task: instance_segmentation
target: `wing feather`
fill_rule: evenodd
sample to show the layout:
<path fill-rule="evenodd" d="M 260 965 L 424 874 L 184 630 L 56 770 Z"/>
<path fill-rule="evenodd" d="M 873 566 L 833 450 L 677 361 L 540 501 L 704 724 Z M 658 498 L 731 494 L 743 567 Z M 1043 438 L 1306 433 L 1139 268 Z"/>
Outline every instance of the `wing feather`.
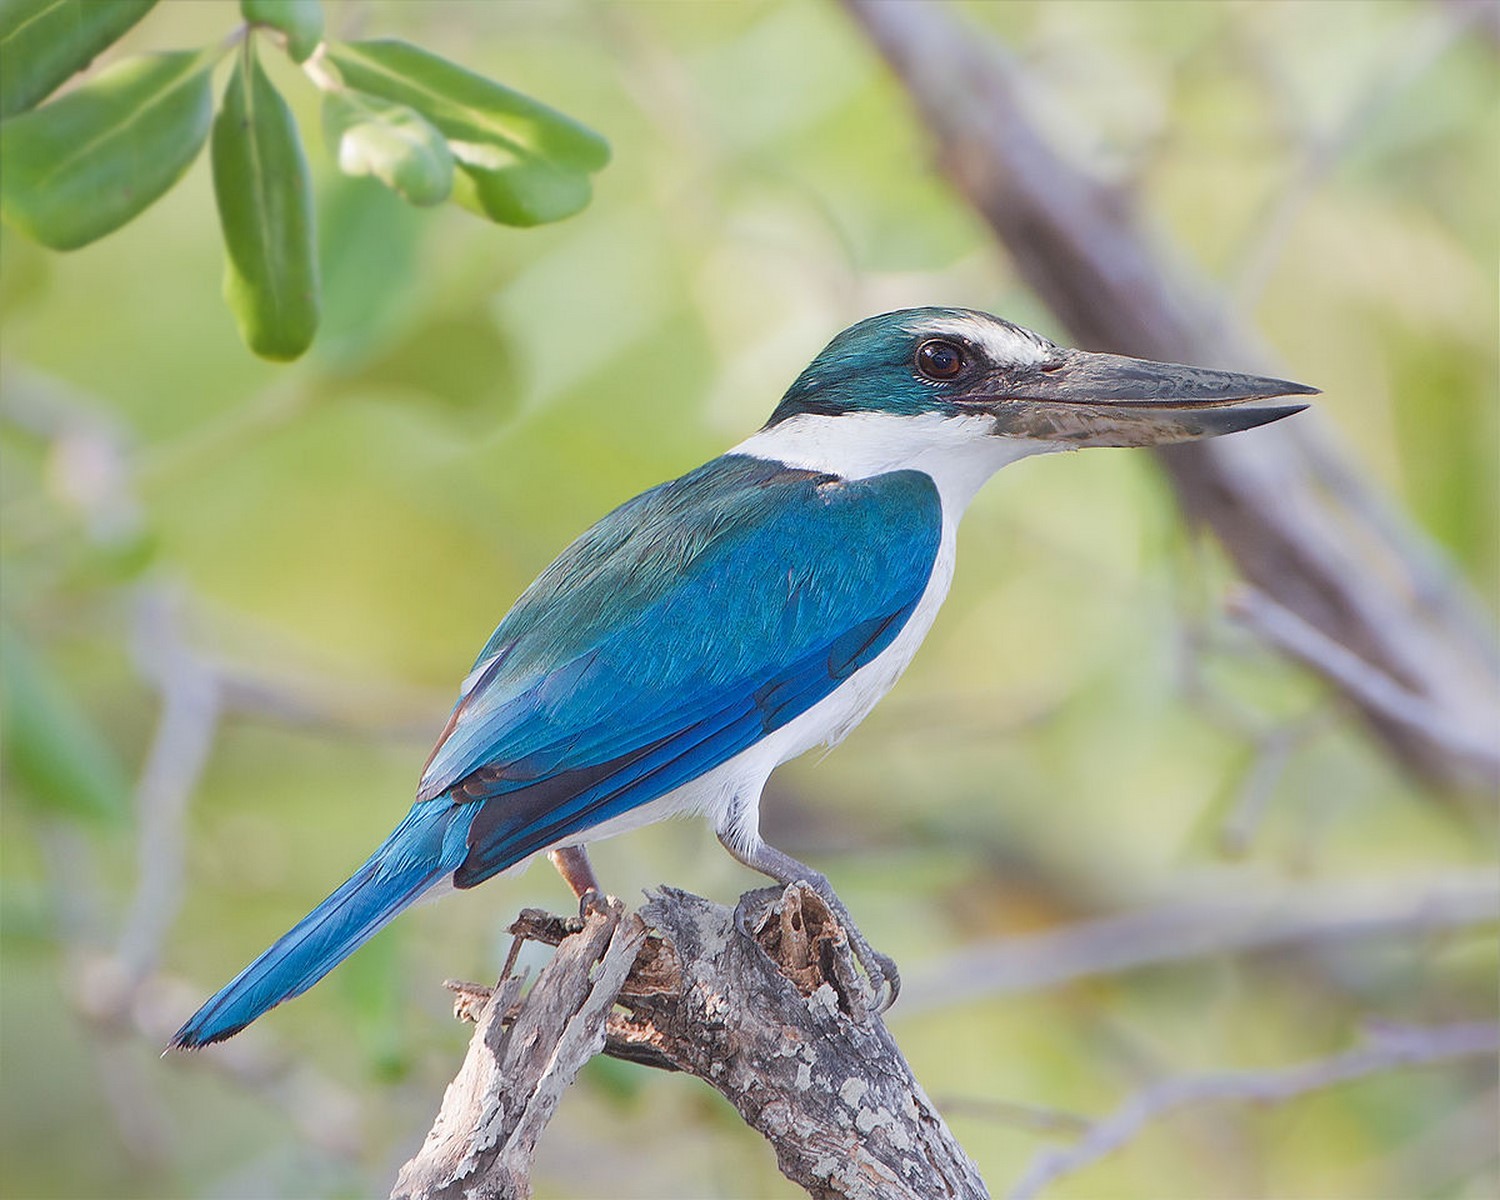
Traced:
<path fill-rule="evenodd" d="M 417 799 L 481 805 L 469 831 L 470 855 L 453 879 L 468 887 L 536 851 L 665 794 L 736 755 L 817 703 L 893 641 L 925 589 L 938 548 L 942 517 L 936 489 L 926 474 L 905 470 L 854 482 L 743 456 L 727 456 L 621 506 L 571 545 L 521 598 L 485 646 L 424 773 Z"/>

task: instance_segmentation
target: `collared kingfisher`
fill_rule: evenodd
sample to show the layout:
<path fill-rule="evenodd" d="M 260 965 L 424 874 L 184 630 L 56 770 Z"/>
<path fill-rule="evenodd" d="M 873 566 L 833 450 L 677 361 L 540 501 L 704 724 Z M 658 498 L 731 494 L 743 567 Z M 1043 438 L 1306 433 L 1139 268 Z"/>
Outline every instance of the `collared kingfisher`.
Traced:
<path fill-rule="evenodd" d="M 1130 447 L 1180 442 L 1250 429 L 1298 412 L 1306 405 L 1255 403 L 1317 390 L 1284 380 L 1073 350 L 985 312 L 919 307 L 868 318 L 839 334 L 794 381 L 763 428 L 717 459 L 623 503 L 571 543 L 520 597 L 481 650 L 422 774 L 414 806 L 392 834 L 347 881 L 208 1001 L 174 1034 L 172 1045 L 191 1049 L 230 1037 L 278 1003 L 303 993 L 413 901 L 454 888 L 469 888 L 546 851 L 582 901 L 597 887 L 582 845 L 675 814 L 702 813 L 733 858 L 785 885 L 804 880 L 822 895 L 842 923 L 878 1002 L 890 1003 L 899 985 L 893 962 L 871 949 L 824 876 L 762 840 L 757 815 L 762 787 L 778 764 L 843 738 L 896 682 L 931 626 L 954 575 L 956 527 L 969 501 L 995 471 L 1028 455 L 1088 446 Z"/>

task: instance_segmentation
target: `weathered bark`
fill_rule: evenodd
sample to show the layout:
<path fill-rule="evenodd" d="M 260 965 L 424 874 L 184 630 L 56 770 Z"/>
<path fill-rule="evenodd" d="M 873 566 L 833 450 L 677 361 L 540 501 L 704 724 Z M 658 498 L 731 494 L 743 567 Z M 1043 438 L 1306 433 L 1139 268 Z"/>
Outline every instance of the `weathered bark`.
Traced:
<path fill-rule="evenodd" d="M 634 916 L 613 900 L 577 922 L 526 912 L 512 931 L 560 946 L 525 1000 L 517 1003 L 521 980 L 508 978 L 495 990 L 460 984 L 459 1011 L 483 1006 L 466 1060 L 421 1151 L 402 1171 L 393 1196 L 421 1200 L 454 1197 L 525 1197 L 536 1139 L 577 1070 L 598 1050 L 636 1062 L 698 1076 L 730 1100 L 746 1121 L 772 1143 L 784 1174 L 820 1200 L 921 1200 L 987 1197 L 983 1182 L 914 1077 L 878 1015 L 869 1012 L 844 932 L 816 892 L 795 884 L 779 893 L 748 892 L 739 911 L 754 940 L 736 929 L 736 912 L 691 894 L 664 887 Z"/>
<path fill-rule="evenodd" d="M 762 909 L 758 922 L 745 915 L 755 943 L 737 933 L 730 910 L 687 893 L 665 888 L 641 910 L 652 931 L 650 976 L 628 981 L 620 1000 L 630 1013 L 610 1018 L 608 1053 L 638 1058 L 640 1049 L 711 1084 L 775 1147 L 781 1171 L 816 1198 L 922 1199 L 987 1196 L 981 1178 L 916 1080 L 878 1015 L 865 1011 L 863 988 L 842 930 L 815 891 L 794 884 L 764 909 L 764 893 L 750 893 L 739 902 Z"/>
<path fill-rule="evenodd" d="M 991 227 L 1023 277 L 1068 329 L 1073 343 L 1091 349 L 1273 373 L 1253 333 L 1235 320 L 1221 297 L 1191 271 L 1138 213 L 1130 195 L 1091 177 L 1052 148 L 1030 119 L 1015 68 L 1001 46 L 964 25 L 948 6 L 892 0 L 844 0 L 906 89 L 934 139 L 939 165 Z M 1467 742 L 1493 738 L 1500 715 L 1500 680 L 1492 625 L 1436 548 L 1357 477 L 1311 421 L 1298 419 L 1259 431 L 1253 438 L 1224 438 L 1158 450 L 1186 515 L 1209 525 L 1247 579 L 1282 606 L 1363 659 Z M 1400 761 L 1436 782 L 1500 782 L 1493 763 L 1455 755 L 1418 725 L 1400 721 L 1330 676 L 1330 681 Z"/>
<path fill-rule="evenodd" d="M 604 1022 L 647 934 L 643 923 L 617 901 L 591 910 L 573 937 L 564 940 L 517 1012 L 515 1005 L 524 979 L 508 975 L 494 991 L 460 984 L 456 1012 L 473 1019 L 476 994 L 482 994 L 483 1004 L 464 1064 L 446 1092 L 437 1118 L 418 1154 L 401 1169 L 392 1196 L 414 1200 L 473 1200 L 528 1196 L 531 1163 L 537 1139 L 578 1070 L 602 1047 Z"/>

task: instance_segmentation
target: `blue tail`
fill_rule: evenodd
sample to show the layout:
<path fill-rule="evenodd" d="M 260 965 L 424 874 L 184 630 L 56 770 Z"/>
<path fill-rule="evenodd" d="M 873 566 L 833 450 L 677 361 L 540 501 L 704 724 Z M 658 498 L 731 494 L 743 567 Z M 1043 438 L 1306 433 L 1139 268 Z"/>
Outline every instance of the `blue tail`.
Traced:
<path fill-rule="evenodd" d="M 228 1038 L 279 1003 L 307 990 L 424 892 L 457 869 L 468 853 L 467 834 L 478 804 L 453 805 L 445 796 L 416 804 L 398 828 L 347 881 L 202 1006 L 171 1038 L 171 1047 L 192 1049 Z"/>

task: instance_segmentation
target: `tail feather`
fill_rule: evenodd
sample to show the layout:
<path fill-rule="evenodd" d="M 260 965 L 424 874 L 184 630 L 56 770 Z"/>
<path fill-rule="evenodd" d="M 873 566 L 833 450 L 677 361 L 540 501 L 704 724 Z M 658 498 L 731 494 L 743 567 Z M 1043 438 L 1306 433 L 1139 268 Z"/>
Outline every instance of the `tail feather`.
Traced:
<path fill-rule="evenodd" d="M 422 894 L 457 869 L 469 851 L 465 840 L 477 805 L 452 805 L 444 796 L 416 804 L 399 827 L 349 879 L 201 1007 L 171 1038 L 170 1046 L 189 1050 L 231 1037 L 274 1006 L 307 990 Z"/>

